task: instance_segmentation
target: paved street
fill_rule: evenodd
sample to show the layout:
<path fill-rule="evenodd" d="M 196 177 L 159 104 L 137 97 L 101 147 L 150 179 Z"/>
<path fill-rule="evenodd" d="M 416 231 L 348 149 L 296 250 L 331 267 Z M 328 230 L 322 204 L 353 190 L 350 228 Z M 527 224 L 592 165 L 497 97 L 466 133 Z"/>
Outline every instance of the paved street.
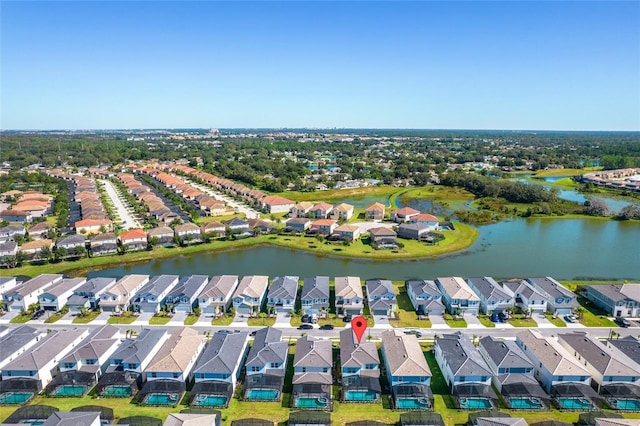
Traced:
<path fill-rule="evenodd" d="M 110 198 L 113 204 L 117 211 L 117 213 L 123 223 L 122 225 L 124 229 L 129 229 L 140 228 L 143 226 L 132 215 L 126 208 L 122 200 L 118 195 L 112 183 L 108 180 L 98 180 L 104 187 L 107 194 Z"/>
<path fill-rule="evenodd" d="M 237 212 L 245 214 L 247 219 L 260 218 L 260 212 L 236 201 L 227 196 L 220 193 L 216 191 L 209 187 L 185 179 L 185 181 L 194 187 L 206 193 L 214 198 L 218 200 L 223 201 L 229 206 L 235 209 Z"/>

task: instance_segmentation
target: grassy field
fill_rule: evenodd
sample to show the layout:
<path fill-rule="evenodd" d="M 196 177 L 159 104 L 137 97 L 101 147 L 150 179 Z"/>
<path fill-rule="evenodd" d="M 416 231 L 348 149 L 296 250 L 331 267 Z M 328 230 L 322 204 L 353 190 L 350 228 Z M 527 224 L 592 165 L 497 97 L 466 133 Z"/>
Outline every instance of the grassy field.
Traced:
<path fill-rule="evenodd" d="M 463 189 L 459 188 L 440 186 L 427 186 L 419 188 L 406 190 L 399 194 L 398 195 L 402 204 L 407 204 L 413 199 L 428 199 L 443 206 L 455 210 L 464 208 L 465 203 L 474 200 L 475 196 L 471 193 Z"/>
<path fill-rule="evenodd" d="M 335 203 L 347 198 L 354 198 L 372 196 L 381 196 L 390 197 L 395 193 L 399 192 L 399 188 L 391 186 L 377 186 L 375 187 L 371 187 L 348 189 L 311 192 L 287 191 L 276 195 L 279 195 L 298 202 L 304 201 L 319 202 L 330 202 Z"/>
<path fill-rule="evenodd" d="M 539 177 L 565 176 L 574 176 L 581 175 L 585 173 L 602 170 L 602 167 L 589 167 L 581 169 L 572 169 L 570 168 L 558 169 L 540 170 L 534 173 L 534 176 Z"/>

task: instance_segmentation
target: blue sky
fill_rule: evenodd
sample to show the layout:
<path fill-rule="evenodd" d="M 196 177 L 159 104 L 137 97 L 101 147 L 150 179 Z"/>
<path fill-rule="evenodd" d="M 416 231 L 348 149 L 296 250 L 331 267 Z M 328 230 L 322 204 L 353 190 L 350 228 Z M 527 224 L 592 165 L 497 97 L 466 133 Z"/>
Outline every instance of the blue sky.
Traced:
<path fill-rule="evenodd" d="M 218 127 L 345 127 L 378 128 L 608 130 L 640 130 L 640 2 L 545 1 L 459 2 L 164 2 L 70 1 L 25 2 L 1 1 L 1 129 L 23 129 Z"/>

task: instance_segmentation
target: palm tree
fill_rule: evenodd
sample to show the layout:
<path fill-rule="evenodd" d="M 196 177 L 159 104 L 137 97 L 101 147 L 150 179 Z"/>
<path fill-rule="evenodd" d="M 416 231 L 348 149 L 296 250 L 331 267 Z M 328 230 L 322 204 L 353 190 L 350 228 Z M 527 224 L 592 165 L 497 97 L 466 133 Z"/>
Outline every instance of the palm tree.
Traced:
<path fill-rule="evenodd" d="M 586 310 L 584 307 L 580 306 L 579 306 L 575 308 L 574 311 L 579 319 L 581 319 L 583 316 Z"/>

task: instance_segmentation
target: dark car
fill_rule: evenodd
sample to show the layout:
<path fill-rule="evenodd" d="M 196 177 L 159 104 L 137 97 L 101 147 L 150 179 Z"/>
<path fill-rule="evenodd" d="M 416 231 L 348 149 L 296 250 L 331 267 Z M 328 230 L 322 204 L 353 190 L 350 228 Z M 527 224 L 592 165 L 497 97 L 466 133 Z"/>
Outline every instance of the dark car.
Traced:
<path fill-rule="evenodd" d="M 313 325 L 308 323 L 303 323 L 297 328 L 300 330 L 306 330 L 313 329 Z"/>
<path fill-rule="evenodd" d="M 306 314 L 301 317 L 302 324 L 303 323 L 312 323 L 312 319 L 311 315 Z"/>
<path fill-rule="evenodd" d="M 333 330 L 334 328 L 335 327 L 331 324 L 325 324 L 318 328 L 321 330 Z"/>
<path fill-rule="evenodd" d="M 251 330 L 250 335 L 251 337 L 255 336 L 257 332 L 256 330 L 252 331 Z"/>
<path fill-rule="evenodd" d="M 507 323 L 507 317 L 503 312 L 499 312 L 498 315 L 499 322 L 505 323 L 506 321 Z"/>
<path fill-rule="evenodd" d="M 618 317 L 613 321 L 621 327 L 624 328 L 626 328 L 630 326 L 630 322 L 620 317 Z"/>
<path fill-rule="evenodd" d="M 500 318 L 498 314 L 497 313 L 493 313 L 490 318 L 492 322 L 496 323 L 500 322 Z"/>
<path fill-rule="evenodd" d="M 403 332 L 405 333 L 403 334 L 412 335 L 412 334 L 414 335 L 418 338 L 422 338 L 422 334 L 420 331 L 416 330 L 407 330 Z"/>
<path fill-rule="evenodd" d="M 224 334 L 233 334 L 233 332 L 229 330 L 225 329 L 221 329 L 223 330 L 218 330 L 217 333 Z"/>
<path fill-rule="evenodd" d="M 31 318 L 31 320 L 36 320 L 40 318 L 43 315 L 45 311 L 42 309 L 41 309 L 34 312 Z"/>
<path fill-rule="evenodd" d="M 343 321 L 347 323 L 352 321 L 352 315 L 348 314 L 350 315 L 347 315 L 343 317 Z"/>

